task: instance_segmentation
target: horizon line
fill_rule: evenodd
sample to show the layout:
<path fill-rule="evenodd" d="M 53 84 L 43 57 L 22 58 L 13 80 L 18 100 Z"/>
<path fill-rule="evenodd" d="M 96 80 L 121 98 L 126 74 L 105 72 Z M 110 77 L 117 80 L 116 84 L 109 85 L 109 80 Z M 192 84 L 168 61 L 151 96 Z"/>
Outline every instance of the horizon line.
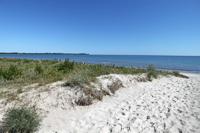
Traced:
<path fill-rule="evenodd" d="M 200 55 L 172 55 L 162 54 L 164 55 L 156 54 L 95 54 L 80 52 L 81 53 L 76 52 L 78 53 L 73 52 L 75 53 L 71 52 L 67 53 L 68 52 L 0 52 L 0 54 L 64 54 L 79 55 L 101 55 L 105 56 L 103 55 L 107 56 L 105 55 L 116 56 L 122 55 L 129 56 L 186 56 L 199 57 Z"/>

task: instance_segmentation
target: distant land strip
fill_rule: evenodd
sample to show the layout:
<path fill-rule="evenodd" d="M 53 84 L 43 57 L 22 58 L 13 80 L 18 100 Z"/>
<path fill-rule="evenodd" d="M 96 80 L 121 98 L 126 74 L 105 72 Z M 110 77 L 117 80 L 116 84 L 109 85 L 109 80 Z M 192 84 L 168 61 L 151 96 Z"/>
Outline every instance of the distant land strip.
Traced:
<path fill-rule="evenodd" d="M 87 53 L 52 53 L 48 52 L 44 53 L 31 53 L 17 52 L 0 52 L 0 54 L 59 54 L 63 55 L 61 54 L 70 55 L 91 55 Z"/>

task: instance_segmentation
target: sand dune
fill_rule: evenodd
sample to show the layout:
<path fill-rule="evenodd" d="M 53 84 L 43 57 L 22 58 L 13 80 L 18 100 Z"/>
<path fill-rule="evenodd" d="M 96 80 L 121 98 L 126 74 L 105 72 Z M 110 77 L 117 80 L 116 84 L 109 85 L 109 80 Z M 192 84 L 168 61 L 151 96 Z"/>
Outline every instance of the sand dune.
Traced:
<path fill-rule="evenodd" d="M 37 106 L 39 112 L 43 118 L 39 132 L 40 133 L 82 133 L 118 133 L 122 132 L 141 133 L 154 133 L 158 132 L 181 133 L 200 133 L 200 75 L 188 74 L 190 78 L 186 79 L 174 77 L 162 77 L 151 82 L 138 82 L 136 76 L 126 75 L 117 75 L 113 74 L 99 77 L 99 83 L 105 88 L 109 84 L 116 79 L 122 81 L 123 85 L 116 93 L 110 96 L 105 96 L 102 101 L 97 101 L 89 106 L 75 106 L 73 102 L 76 98 L 79 98 L 82 94 L 78 88 L 65 87 L 61 86 L 62 82 L 58 82 L 48 86 L 38 89 L 34 89 L 28 92 L 22 93 L 20 96 L 23 104 L 30 103 Z M 15 102 L 5 105 L 4 99 L 1 102 L 1 117 L 6 109 L 12 106 L 22 104 Z"/>

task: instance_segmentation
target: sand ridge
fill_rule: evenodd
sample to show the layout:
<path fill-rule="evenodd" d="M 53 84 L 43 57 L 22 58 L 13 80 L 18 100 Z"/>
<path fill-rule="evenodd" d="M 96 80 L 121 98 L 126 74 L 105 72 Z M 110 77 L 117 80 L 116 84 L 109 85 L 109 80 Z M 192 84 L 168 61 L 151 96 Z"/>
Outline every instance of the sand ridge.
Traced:
<path fill-rule="evenodd" d="M 35 90 L 32 92 L 22 94 L 23 98 L 29 100 L 38 106 L 39 110 L 43 117 L 42 123 L 38 133 L 105 133 L 124 133 L 128 132 L 135 133 L 158 133 L 162 132 L 167 133 L 199 133 L 200 131 L 200 75 L 193 74 L 189 74 L 190 78 L 186 79 L 174 77 L 162 77 L 151 82 L 138 82 L 138 79 L 131 75 L 120 75 L 113 74 L 99 77 L 100 82 L 104 88 L 113 81 L 118 80 L 122 81 L 123 85 L 123 88 L 119 89 L 116 93 L 110 96 L 105 96 L 102 101 L 97 101 L 89 106 L 73 106 L 73 99 L 78 98 L 81 94 L 78 88 L 68 88 L 60 86 L 63 82 L 57 83 L 47 88 L 52 88 L 48 91 L 42 91 L 39 93 Z M 3 110 L 1 107 L 1 115 L 3 114 Z"/>

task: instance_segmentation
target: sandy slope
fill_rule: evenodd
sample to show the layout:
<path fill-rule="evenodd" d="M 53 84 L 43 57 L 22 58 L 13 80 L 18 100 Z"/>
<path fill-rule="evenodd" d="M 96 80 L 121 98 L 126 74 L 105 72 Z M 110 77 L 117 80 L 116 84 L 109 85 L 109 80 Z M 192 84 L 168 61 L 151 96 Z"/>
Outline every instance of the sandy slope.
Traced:
<path fill-rule="evenodd" d="M 99 78 L 100 82 L 105 86 L 114 79 L 120 79 L 125 87 L 119 90 L 112 96 L 108 96 L 104 97 L 103 101 L 97 102 L 90 106 L 82 107 L 72 106 L 73 100 L 79 96 L 76 95 L 80 95 L 78 89 L 66 88 L 61 87 L 59 82 L 53 86 L 49 91 L 43 91 L 39 93 L 35 90 L 31 92 L 22 95 L 24 100 L 36 104 L 39 109 L 43 118 L 42 124 L 40 128 L 39 133 L 82 133 L 109 133 L 111 132 L 116 133 L 120 132 L 145 133 L 163 132 L 178 133 L 200 133 L 200 75 L 196 75 L 190 74 L 190 79 L 185 79 L 173 77 L 163 77 L 152 82 L 137 82 L 133 76 L 115 75 L 104 76 Z M 6 107 L 2 110 L 3 105 L 1 105 L 1 115 L 3 115 L 3 111 Z"/>

